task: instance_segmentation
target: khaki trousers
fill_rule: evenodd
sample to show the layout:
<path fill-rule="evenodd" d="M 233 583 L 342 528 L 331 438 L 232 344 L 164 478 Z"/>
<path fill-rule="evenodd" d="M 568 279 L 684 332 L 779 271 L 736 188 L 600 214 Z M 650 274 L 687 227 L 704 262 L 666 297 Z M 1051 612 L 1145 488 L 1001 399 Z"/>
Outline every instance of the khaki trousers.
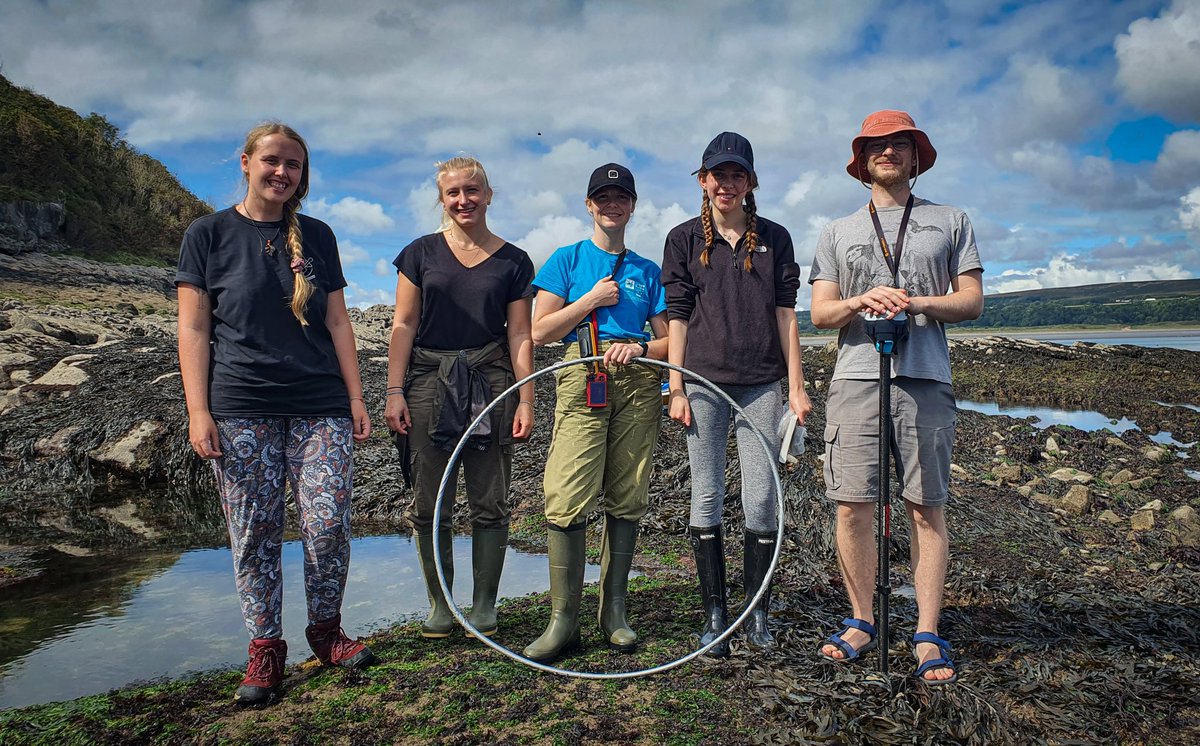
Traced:
<path fill-rule="evenodd" d="M 635 364 L 608 371 L 608 406 L 601 408 L 588 408 L 585 403 L 585 380 L 592 366 L 574 365 L 556 372 L 557 388 L 554 429 L 544 477 L 547 522 L 563 528 L 581 522 L 596 508 L 603 489 L 605 512 L 623 520 L 638 521 L 647 512 L 653 448 L 660 434 L 662 411 L 659 368 L 649 365 Z M 580 358 L 578 343 L 571 343 L 563 360 Z M 605 340 L 601 345 L 602 351 L 613 343 Z"/>

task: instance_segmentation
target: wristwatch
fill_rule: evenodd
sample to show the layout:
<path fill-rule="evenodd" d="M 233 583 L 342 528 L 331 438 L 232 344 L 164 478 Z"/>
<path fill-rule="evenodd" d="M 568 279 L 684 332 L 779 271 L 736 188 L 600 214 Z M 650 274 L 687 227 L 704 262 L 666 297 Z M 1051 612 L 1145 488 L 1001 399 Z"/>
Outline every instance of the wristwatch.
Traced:
<path fill-rule="evenodd" d="M 644 341 L 639 341 L 638 343 L 641 347 L 641 352 L 640 357 L 648 357 L 648 343 Z"/>

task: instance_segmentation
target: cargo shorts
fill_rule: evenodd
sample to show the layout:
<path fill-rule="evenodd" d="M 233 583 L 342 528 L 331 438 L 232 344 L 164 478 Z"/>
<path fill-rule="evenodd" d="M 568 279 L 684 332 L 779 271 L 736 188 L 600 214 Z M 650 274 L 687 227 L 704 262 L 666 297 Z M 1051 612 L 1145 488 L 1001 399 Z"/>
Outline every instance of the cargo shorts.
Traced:
<path fill-rule="evenodd" d="M 891 395 L 892 436 L 900 465 L 893 465 L 893 484 L 904 499 L 918 505 L 936 507 L 948 502 L 950 469 L 957 416 L 957 411 L 951 385 L 939 381 L 901 377 L 892 380 Z M 879 381 L 839 379 L 831 382 L 826 403 L 825 450 L 824 473 L 827 499 L 844 502 L 876 502 L 879 491 L 878 468 L 879 444 Z M 903 476 L 897 486 L 895 476 L 897 472 Z"/>

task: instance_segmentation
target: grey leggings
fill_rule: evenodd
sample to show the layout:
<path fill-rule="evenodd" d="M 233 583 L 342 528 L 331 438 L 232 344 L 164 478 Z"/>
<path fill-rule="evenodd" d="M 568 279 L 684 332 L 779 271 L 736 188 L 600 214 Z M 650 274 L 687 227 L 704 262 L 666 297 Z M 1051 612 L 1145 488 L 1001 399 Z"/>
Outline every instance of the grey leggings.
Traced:
<path fill-rule="evenodd" d="M 747 418 L 762 431 L 772 451 L 770 455 L 764 452 L 761 443 L 741 416 L 736 417 L 735 427 L 742 478 L 742 498 L 746 529 L 758 533 L 773 533 L 777 527 L 777 499 L 774 483 L 775 455 L 779 450 L 779 439 L 776 429 L 785 406 L 779 382 L 753 385 L 719 385 L 743 410 Z M 725 495 L 725 470 L 731 407 L 715 393 L 697 384 L 686 387 L 693 423 L 686 434 L 691 473 L 692 493 L 690 525 L 699 529 L 720 526 Z"/>

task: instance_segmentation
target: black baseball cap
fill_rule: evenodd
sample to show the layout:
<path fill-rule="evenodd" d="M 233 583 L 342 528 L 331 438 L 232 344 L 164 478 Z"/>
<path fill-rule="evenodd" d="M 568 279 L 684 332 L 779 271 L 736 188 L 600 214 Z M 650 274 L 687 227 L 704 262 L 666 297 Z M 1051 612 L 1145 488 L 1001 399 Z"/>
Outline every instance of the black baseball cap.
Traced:
<path fill-rule="evenodd" d="M 633 174 L 626 167 L 615 163 L 608 163 L 594 170 L 589 181 L 586 195 L 589 199 L 598 191 L 609 186 L 615 186 L 627 192 L 636 200 L 637 196 Z"/>
<path fill-rule="evenodd" d="M 753 151 L 750 142 L 741 135 L 731 132 L 722 132 L 711 141 L 705 150 L 702 159 L 702 169 L 710 170 L 721 164 L 731 162 L 743 167 L 748 173 L 753 173 Z M 698 168 L 693 174 L 700 173 Z"/>

